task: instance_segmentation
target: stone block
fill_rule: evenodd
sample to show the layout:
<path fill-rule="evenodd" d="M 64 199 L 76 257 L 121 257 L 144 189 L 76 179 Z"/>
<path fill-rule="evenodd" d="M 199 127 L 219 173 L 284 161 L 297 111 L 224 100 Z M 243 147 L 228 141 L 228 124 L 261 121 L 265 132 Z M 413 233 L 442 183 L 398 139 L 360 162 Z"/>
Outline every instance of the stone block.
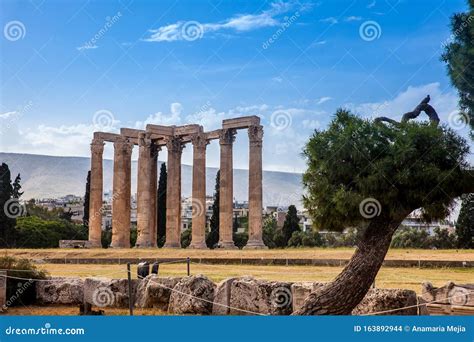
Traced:
<path fill-rule="evenodd" d="M 169 310 L 170 313 L 179 314 L 187 314 L 208 315 L 212 313 L 215 289 L 216 285 L 204 275 L 196 275 L 194 276 L 184 277 L 175 286 L 170 297 Z"/>
<path fill-rule="evenodd" d="M 36 300 L 41 304 L 80 304 L 83 302 L 84 292 L 84 280 L 79 278 L 61 277 L 54 277 L 45 281 L 38 281 L 36 284 Z"/>

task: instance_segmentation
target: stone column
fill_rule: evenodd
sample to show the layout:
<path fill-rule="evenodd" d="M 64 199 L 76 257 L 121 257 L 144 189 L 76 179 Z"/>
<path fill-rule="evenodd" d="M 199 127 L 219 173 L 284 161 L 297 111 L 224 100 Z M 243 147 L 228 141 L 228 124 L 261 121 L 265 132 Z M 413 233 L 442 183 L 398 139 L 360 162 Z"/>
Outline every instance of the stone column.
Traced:
<path fill-rule="evenodd" d="M 193 151 L 193 169 L 192 192 L 192 239 L 190 248 L 201 249 L 207 248 L 205 241 L 206 215 L 206 146 L 208 142 L 204 133 L 198 133 L 192 137 Z"/>
<path fill-rule="evenodd" d="M 266 248 L 262 239 L 262 209 L 263 205 L 262 200 L 262 150 L 263 126 L 251 126 L 248 128 L 249 144 L 249 199 L 248 203 L 249 207 L 249 239 L 245 249 L 251 249 Z"/>
<path fill-rule="evenodd" d="M 153 218 L 152 217 L 153 206 L 152 199 L 152 141 L 148 138 L 144 132 L 139 137 L 139 153 L 138 164 L 137 187 L 137 235 L 136 248 L 144 248 L 151 247 Z"/>
<path fill-rule="evenodd" d="M 97 139 L 93 139 L 91 146 L 91 164 L 90 187 L 89 219 L 89 239 L 90 247 L 95 248 L 101 248 L 102 216 L 103 194 L 103 159 L 104 141 Z"/>
<path fill-rule="evenodd" d="M 113 187 L 112 214 L 112 237 L 111 248 L 130 248 L 130 230 L 131 208 L 131 157 L 133 145 L 128 139 L 121 137 L 114 142 L 114 164 Z"/>
<path fill-rule="evenodd" d="M 151 230 L 151 247 L 157 247 L 157 175 L 157 169 L 158 155 L 161 148 L 157 145 L 153 143 L 151 151 L 152 152 L 151 167 L 151 217 L 150 223 L 151 225 L 150 232 Z"/>
<path fill-rule="evenodd" d="M 164 247 L 173 248 L 180 248 L 180 229 L 181 197 L 180 175 L 181 173 L 181 158 L 183 146 L 180 138 L 173 137 L 169 137 L 166 144 L 168 152 L 168 167 L 167 190 L 167 196 L 166 201 L 167 205 L 166 214 L 166 239 Z"/>
<path fill-rule="evenodd" d="M 220 192 L 219 215 L 219 248 L 238 248 L 234 245 L 233 238 L 233 233 L 232 229 L 233 223 L 233 158 L 232 153 L 236 130 L 232 129 L 222 129 L 220 135 Z"/>

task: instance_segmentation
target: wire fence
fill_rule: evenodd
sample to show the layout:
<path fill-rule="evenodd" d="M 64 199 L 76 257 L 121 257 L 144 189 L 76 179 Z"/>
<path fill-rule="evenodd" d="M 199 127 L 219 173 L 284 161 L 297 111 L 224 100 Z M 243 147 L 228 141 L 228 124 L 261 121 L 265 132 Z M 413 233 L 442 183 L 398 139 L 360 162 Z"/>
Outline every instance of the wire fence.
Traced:
<path fill-rule="evenodd" d="M 245 314 L 264 316 L 268 316 L 269 314 L 259 312 L 235 307 L 197 296 L 179 290 L 173 287 L 170 287 L 158 282 L 156 278 L 150 277 L 149 281 L 158 286 L 171 292 L 174 292 L 187 297 L 193 298 L 194 300 L 201 301 L 217 306 L 223 307 L 234 312 L 241 312 Z M 446 298 L 415 304 L 392 309 L 373 312 L 365 314 L 360 314 L 360 316 L 369 316 L 390 314 L 396 312 L 401 312 L 405 310 L 424 307 L 431 304 L 444 304 L 449 302 L 454 299 L 469 296 L 474 293 L 474 290 L 466 290 L 465 292 L 456 294 Z M 163 265 L 179 264 L 183 263 L 187 265 L 187 275 L 190 276 L 190 265 L 193 264 L 202 266 L 203 265 L 215 267 L 223 267 L 228 268 L 228 265 L 203 264 L 204 263 L 191 262 L 189 258 L 177 260 L 156 262 L 156 264 Z M 21 280 L 31 282 L 64 282 L 63 277 L 55 277 L 44 279 L 35 279 L 23 277 L 13 276 L 6 274 L 0 274 L 0 277 L 7 279 Z M 133 271 L 128 269 L 124 270 L 105 273 L 101 273 L 98 277 L 105 277 L 122 276 L 125 274 L 130 279 Z M 29 272 L 34 274 L 36 270 L 26 269 L 0 269 L 0 271 L 11 272 Z M 281 274 L 281 272 L 265 271 L 259 271 L 259 273 L 272 274 Z M 65 271 L 65 273 L 77 274 L 77 271 L 73 270 Z M 134 302 L 133 293 L 129 292 L 129 297 L 133 303 Z M 307 275 L 307 272 L 292 272 L 292 274 L 302 274 Z M 137 275 L 139 279 L 142 278 L 138 273 L 138 265 L 137 267 Z M 130 310 L 132 314 L 132 308 Z"/>

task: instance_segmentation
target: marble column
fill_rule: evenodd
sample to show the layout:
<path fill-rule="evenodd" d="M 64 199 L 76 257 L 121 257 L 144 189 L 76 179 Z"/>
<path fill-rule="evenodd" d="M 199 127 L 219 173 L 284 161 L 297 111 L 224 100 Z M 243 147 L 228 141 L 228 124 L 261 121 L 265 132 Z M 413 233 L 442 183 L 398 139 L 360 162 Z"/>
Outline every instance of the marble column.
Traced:
<path fill-rule="evenodd" d="M 88 224 L 89 228 L 89 239 L 90 247 L 95 248 L 101 248 L 102 216 L 103 194 L 103 161 L 104 141 L 97 139 L 93 139 L 91 146 L 91 163 L 90 186 L 89 220 Z"/>
<path fill-rule="evenodd" d="M 205 134 L 201 132 L 192 137 L 193 151 L 193 168 L 192 191 L 192 240 L 189 247 L 196 249 L 203 249 L 207 248 L 205 241 L 206 213 L 206 147 L 208 142 Z"/>
<path fill-rule="evenodd" d="M 238 248 L 234 245 L 233 238 L 233 159 L 233 143 L 235 140 L 235 135 L 236 131 L 233 129 L 222 129 L 220 133 L 220 186 L 219 221 L 219 247 L 224 248 L 233 249 Z"/>
<path fill-rule="evenodd" d="M 131 202 L 131 157 L 133 145 L 128 139 L 121 137 L 114 142 L 114 164 L 112 210 L 112 237 L 111 248 L 130 248 Z"/>
<path fill-rule="evenodd" d="M 138 164 L 137 187 L 137 235 L 136 248 L 143 248 L 152 247 L 151 243 L 152 239 L 152 228 L 153 220 L 152 215 L 153 209 L 152 196 L 153 198 L 152 187 L 152 141 L 148 138 L 144 132 L 139 137 L 139 153 Z"/>
<path fill-rule="evenodd" d="M 249 239 L 245 248 L 248 249 L 253 249 L 266 248 L 263 242 L 262 235 L 262 210 L 263 206 L 262 199 L 262 150 L 263 126 L 251 126 L 248 128 L 249 144 L 249 199 L 248 203 L 249 207 Z"/>
<path fill-rule="evenodd" d="M 150 247 L 157 247 L 157 176 L 158 178 L 157 171 L 158 155 L 161 148 L 157 145 L 153 143 L 151 149 L 152 156 L 151 161 L 151 218 L 150 222 L 151 226 L 150 230 L 151 232 L 151 242 Z"/>
<path fill-rule="evenodd" d="M 167 189 L 167 196 L 166 201 L 167 205 L 166 212 L 166 239 L 164 247 L 171 248 L 180 248 L 180 224 L 181 220 L 180 216 L 181 212 L 181 187 L 180 183 L 181 167 L 181 158 L 183 146 L 180 138 L 173 137 L 169 137 L 166 144 L 168 152 L 168 166 Z"/>

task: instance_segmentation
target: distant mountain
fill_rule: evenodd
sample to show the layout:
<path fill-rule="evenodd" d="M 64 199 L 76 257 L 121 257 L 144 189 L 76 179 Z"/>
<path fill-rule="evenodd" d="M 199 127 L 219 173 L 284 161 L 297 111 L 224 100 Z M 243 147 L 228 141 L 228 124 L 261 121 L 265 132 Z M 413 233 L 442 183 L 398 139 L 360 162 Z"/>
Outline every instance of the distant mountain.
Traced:
<path fill-rule="evenodd" d="M 90 168 L 90 159 L 83 157 L 60 157 L 41 155 L 6 153 L 0 152 L 0 161 L 9 165 L 13 178 L 20 172 L 24 192 L 23 199 L 38 198 L 55 198 L 70 194 L 83 196 L 85 191 L 85 184 L 87 172 Z M 301 174 L 284 172 L 264 171 L 263 176 L 263 189 L 264 205 L 286 206 L 292 204 L 299 206 L 302 194 Z M 234 198 L 239 201 L 248 200 L 248 170 L 234 169 Z M 182 196 L 191 196 L 192 174 L 192 165 L 182 165 Z M 113 161 L 104 159 L 104 191 L 112 191 Z M 217 168 L 207 168 L 207 194 L 212 195 L 214 190 Z M 137 164 L 135 160 L 132 164 L 132 194 L 136 193 L 137 169 Z"/>

